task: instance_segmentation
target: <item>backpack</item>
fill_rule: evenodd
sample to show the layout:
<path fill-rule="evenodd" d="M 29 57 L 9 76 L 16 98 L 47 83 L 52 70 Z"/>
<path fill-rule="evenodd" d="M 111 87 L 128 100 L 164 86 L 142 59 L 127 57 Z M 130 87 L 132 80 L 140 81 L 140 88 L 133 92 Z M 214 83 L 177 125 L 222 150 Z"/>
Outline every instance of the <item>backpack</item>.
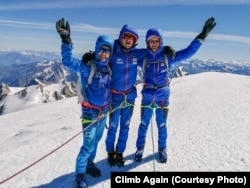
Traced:
<path fill-rule="evenodd" d="M 139 84 L 144 82 L 145 71 L 146 67 L 149 62 L 148 61 L 148 56 L 146 55 L 143 60 L 142 66 L 141 67 L 139 66 L 137 67 L 137 71 L 136 84 Z M 163 62 L 166 68 L 167 72 L 169 72 L 168 62 L 167 55 L 167 54 L 162 55 L 164 56 L 164 60 Z"/>
<path fill-rule="evenodd" d="M 142 68 L 143 74 L 145 74 L 145 70 L 148 63 L 148 56 L 145 56 L 143 60 Z M 167 70 L 167 73 L 169 71 L 168 68 L 168 63 L 167 54 L 164 54 L 164 61 L 163 62 Z"/>
<path fill-rule="evenodd" d="M 91 70 L 86 84 L 86 88 L 92 83 L 93 79 L 93 77 L 97 74 L 102 72 L 98 71 L 97 72 L 96 64 L 91 61 L 92 62 L 88 62 L 87 65 L 90 66 L 91 66 Z M 107 66 L 108 70 L 108 73 L 111 77 L 112 73 L 111 69 L 109 65 L 109 63 Z"/>
<path fill-rule="evenodd" d="M 101 73 L 100 71 L 97 71 L 96 65 L 93 61 L 93 60 L 88 61 L 90 62 L 84 63 L 88 66 L 92 66 L 91 67 L 90 73 L 88 79 L 86 83 L 85 90 L 86 90 L 91 83 L 92 83 L 93 79 L 96 74 Z M 77 92 L 78 100 L 79 102 L 83 101 L 83 94 L 85 93 L 82 93 L 82 89 L 81 78 L 80 74 L 78 74 L 77 87 Z M 111 76 L 112 74 L 111 67 L 110 69 L 109 63 L 107 66 L 108 70 L 107 70 L 109 75 Z"/>

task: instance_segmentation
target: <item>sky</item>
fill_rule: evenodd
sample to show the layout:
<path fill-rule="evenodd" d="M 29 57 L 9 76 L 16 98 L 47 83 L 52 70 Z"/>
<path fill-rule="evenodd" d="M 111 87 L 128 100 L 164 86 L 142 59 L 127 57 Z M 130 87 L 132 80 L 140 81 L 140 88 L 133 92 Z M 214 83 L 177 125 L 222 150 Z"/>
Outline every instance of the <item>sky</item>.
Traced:
<path fill-rule="evenodd" d="M 213 31 L 210 33 L 201 49 L 195 54 L 194 58 L 213 59 L 225 61 L 236 60 L 250 61 L 250 29 L 249 25 L 250 9 L 250 0 L 184 0 L 136 0 L 138 1 L 130 0 L 97 0 L 93 1 L 85 0 L 74 0 L 70 1 L 66 0 L 4 0 L 0 2 L 0 35 L 1 37 L 0 50 L 24 50 L 60 52 L 61 40 L 55 29 L 55 24 L 59 19 L 64 18 L 68 21 L 71 27 L 71 36 L 74 46 L 74 53 L 83 53 L 94 49 L 96 38 L 102 34 L 108 35 L 114 39 L 118 38 L 120 30 L 123 25 L 127 24 L 137 29 L 139 36 L 138 48 L 145 48 L 145 35 L 147 30 L 151 28 L 160 28 L 164 36 L 164 44 L 171 46 L 177 51 L 183 49 L 201 32 L 205 22 L 209 17 L 214 17 L 217 24 Z"/>
<path fill-rule="evenodd" d="M 114 167 L 109 167 L 106 160 L 105 142 L 107 129 L 105 129 L 97 151 L 95 162 L 102 172 L 102 176 L 97 178 L 87 176 L 88 187 L 103 188 L 110 188 L 110 172 L 116 171 L 121 172 L 190 172 L 194 171 L 217 172 L 241 172 L 250 171 L 250 117 L 250 92 L 249 88 L 250 77 L 241 75 L 225 73 L 206 72 L 173 79 L 171 83 L 170 109 L 167 122 L 168 130 L 167 148 L 168 160 L 166 164 L 158 163 L 157 146 L 157 130 L 155 121 L 152 121 L 147 132 L 146 145 L 142 161 L 138 163 L 134 162 L 133 157 L 136 150 L 135 144 L 139 122 L 141 94 L 137 97 L 133 115 L 126 149 L 124 153 L 125 163 L 124 168 Z M 0 188 L 8 188 L 12 187 L 21 188 L 67 188 L 72 187 L 74 179 L 75 160 L 82 142 L 80 115 L 80 108 L 76 97 L 69 98 L 48 103 L 41 103 L 40 96 L 37 87 L 29 86 L 27 97 L 22 102 L 13 94 L 18 88 L 11 88 L 12 94 L 7 96 L 6 105 L 8 110 L 5 114 L 0 116 L 0 164 L 1 168 L 0 173 L 0 184 Z M 58 89 L 58 85 L 49 85 L 43 89 L 50 91 L 56 88 Z M 142 87 L 138 85 L 138 93 Z"/>

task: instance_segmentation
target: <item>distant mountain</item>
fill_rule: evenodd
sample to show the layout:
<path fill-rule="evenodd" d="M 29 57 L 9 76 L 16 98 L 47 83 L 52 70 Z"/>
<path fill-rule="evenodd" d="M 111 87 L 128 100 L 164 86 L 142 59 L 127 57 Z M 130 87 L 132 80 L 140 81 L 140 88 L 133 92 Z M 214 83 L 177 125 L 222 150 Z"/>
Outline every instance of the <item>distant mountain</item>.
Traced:
<path fill-rule="evenodd" d="M 61 54 L 60 53 L 52 52 L 45 52 L 27 51 L 0 51 L 0 65 L 3 66 L 9 66 L 15 64 L 19 64 L 17 65 L 23 64 L 27 64 L 31 63 L 44 61 L 49 60 L 59 59 L 61 58 Z"/>
<path fill-rule="evenodd" d="M 233 61 L 227 62 L 217 61 L 212 59 L 208 60 L 194 59 L 190 59 L 190 60 L 182 62 L 181 65 L 187 72 L 189 74 L 195 74 L 203 72 L 224 72 L 242 75 L 249 75 L 250 77 L 250 62 L 242 61 Z"/>
<path fill-rule="evenodd" d="M 0 65 L 0 75 L 0 115 L 8 112 L 9 102 L 14 100 L 16 104 L 21 103 L 26 103 L 29 97 L 29 93 L 36 91 L 40 97 L 36 99 L 39 102 L 45 103 L 77 95 L 77 89 L 76 82 L 78 78 L 77 73 L 70 71 L 64 66 L 62 64 L 61 59 L 57 59 L 53 60 L 47 60 L 22 64 Z M 195 74 L 203 72 L 224 72 L 250 76 L 250 63 L 248 62 L 233 61 L 229 62 L 224 62 L 213 60 L 191 59 L 176 65 L 171 72 L 171 77 L 179 77 L 191 74 Z M 19 88 L 18 91 L 13 90 L 14 87 Z"/>
<path fill-rule="evenodd" d="M 64 79 L 68 81 L 76 81 L 78 77 L 77 78 L 77 73 L 71 72 L 70 72 L 62 65 L 61 60 L 47 60 L 49 61 L 35 62 L 27 64 L 14 65 L 6 66 L 1 68 L 1 65 L 0 68 L 1 70 L 5 70 L 0 72 L 0 83 L 4 83 L 10 85 L 8 86 L 17 87 L 23 87 L 32 85 L 37 84 L 36 79 L 37 79 L 46 84 L 50 84 L 57 83 L 63 79 Z"/>
<path fill-rule="evenodd" d="M 30 105 L 36 103 L 47 103 L 62 99 L 71 97 L 79 95 L 78 94 L 76 84 L 73 82 L 68 82 L 63 80 L 56 84 L 53 84 L 47 85 L 43 83 L 39 80 L 35 79 L 36 84 L 26 87 L 10 87 L 6 84 L 0 84 L 0 115 L 8 113 L 12 111 L 22 110 L 24 104 L 25 105 Z M 15 108 L 15 110 L 12 109 Z"/>
<path fill-rule="evenodd" d="M 51 84 L 60 82 L 62 79 L 70 82 L 72 81 L 76 82 L 77 78 L 77 74 L 69 70 L 61 64 L 61 56 L 55 53 L 39 52 L 0 52 L 0 71 L 0 79 L 0 83 L 5 83 L 12 87 L 23 87 L 32 85 L 37 84 L 35 80 L 37 79 L 46 84 Z M 176 77 L 183 76 L 189 74 L 194 74 L 204 72 L 226 72 L 235 74 L 246 75 L 250 75 L 250 62 L 234 61 L 227 62 L 217 61 L 212 59 L 208 60 L 194 59 L 190 59 L 179 63 L 175 68 L 173 66 L 172 77 Z M 44 60 L 38 61 L 39 58 Z"/>

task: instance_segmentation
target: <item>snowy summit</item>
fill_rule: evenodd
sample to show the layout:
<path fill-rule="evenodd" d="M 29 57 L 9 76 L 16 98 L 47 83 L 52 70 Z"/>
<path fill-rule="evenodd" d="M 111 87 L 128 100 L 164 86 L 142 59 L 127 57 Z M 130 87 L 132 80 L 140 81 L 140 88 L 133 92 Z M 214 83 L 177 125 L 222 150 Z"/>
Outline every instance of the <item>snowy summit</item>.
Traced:
<path fill-rule="evenodd" d="M 142 161 L 137 163 L 133 160 L 136 149 L 135 144 L 140 118 L 140 86 L 138 86 L 138 96 L 131 124 L 127 146 L 124 153 L 125 159 L 125 166 L 121 168 L 108 166 L 106 159 L 107 155 L 105 148 L 106 129 L 99 145 L 95 162 L 102 172 L 102 176 L 95 178 L 88 176 L 87 180 L 90 187 L 101 188 L 109 188 L 111 184 L 110 177 L 111 172 L 145 172 L 216 171 L 250 171 L 250 165 L 250 85 L 250 77 L 248 76 L 225 73 L 206 72 L 172 79 L 171 86 L 170 109 L 168 119 L 168 143 L 167 147 L 168 161 L 165 165 L 157 161 L 157 130 L 155 121 L 151 122 L 147 136 L 146 145 Z M 67 188 L 72 187 L 74 179 L 75 161 L 82 142 L 81 125 L 81 109 L 76 97 L 67 98 L 49 103 L 38 103 L 34 100 L 38 98 L 34 88 L 33 96 L 25 103 L 17 103 L 14 99 L 12 105 L 9 101 L 9 112 L 0 116 L 0 124 L 1 128 L 0 135 L 1 139 L 0 146 L 0 187 L 7 188 L 13 187 L 20 188 Z"/>

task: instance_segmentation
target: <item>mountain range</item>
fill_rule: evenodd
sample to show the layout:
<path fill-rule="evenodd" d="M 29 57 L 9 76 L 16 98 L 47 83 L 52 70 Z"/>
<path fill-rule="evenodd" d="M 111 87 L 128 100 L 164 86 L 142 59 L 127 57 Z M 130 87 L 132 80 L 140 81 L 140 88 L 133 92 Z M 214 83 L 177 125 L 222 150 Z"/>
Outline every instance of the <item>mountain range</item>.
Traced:
<path fill-rule="evenodd" d="M 76 86 L 78 77 L 77 73 L 70 71 L 62 65 L 61 58 L 58 54 L 49 52 L 22 52 L 10 51 L 8 52 L 0 52 L 0 57 L 1 61 L 0 68 L 0 79 L 0 115 L 8 112 L 8 101 L 10 100 L 14 100 L 18 103 L 27 101 L 27 99 L 31 90 L 36 90 L 36 92 L 40 93 L 40 97 L 37 101 L 37 103 L 46 103 L 64 98 L 72 97 L 77 95 L 77 86 Z M 212 59 L 208 60 L 194 59 L 189 59 L 178 64 L 173 68 L 171 76 L 172 78 L 177 77 L 205 72 L 219 72 L 237 74 L 250 76 L 250 62 L 235 61 L 227 62 L 217 61 Z M 49 89 L 52 85 L 57 85 L 54 90 Z M 13 87 L 18 89 L 13 91 Z"/>
<path fill-rule="evenodd" d="M 63 79 L 69 81 L 77 81 L 77 74 L 71 72 L 66 68 L 62 65 L 61 60 L 60 54 L 51 52 L 36 52 L 28 51 L 24 52 L 10 51 L 0 51 L 0 69 L 5 71 L 0 71 L 0 83 L 4 83 L 10 86 L 15 87 L 24 87 L 32 85 L 37 84 L 35 80 L 37 79 L 46 84 L 59 83 Z M 194 59 L 191 58 L 186 61 L 182 62 L 177 65 L 178 67 L 174 72 L 173 78 L 181 74 L 181 72 L 186 72 L 186 74 L 195 74 L 203 72 L 226 72 L 235 74 L 246 75 L 250 75 L 250 62 L 244 61 L 236 61 L 224 62 L 211 59 L 208 60 Z M 78 58 L 81 56 L 76 54 L 76 57 Z"/>

